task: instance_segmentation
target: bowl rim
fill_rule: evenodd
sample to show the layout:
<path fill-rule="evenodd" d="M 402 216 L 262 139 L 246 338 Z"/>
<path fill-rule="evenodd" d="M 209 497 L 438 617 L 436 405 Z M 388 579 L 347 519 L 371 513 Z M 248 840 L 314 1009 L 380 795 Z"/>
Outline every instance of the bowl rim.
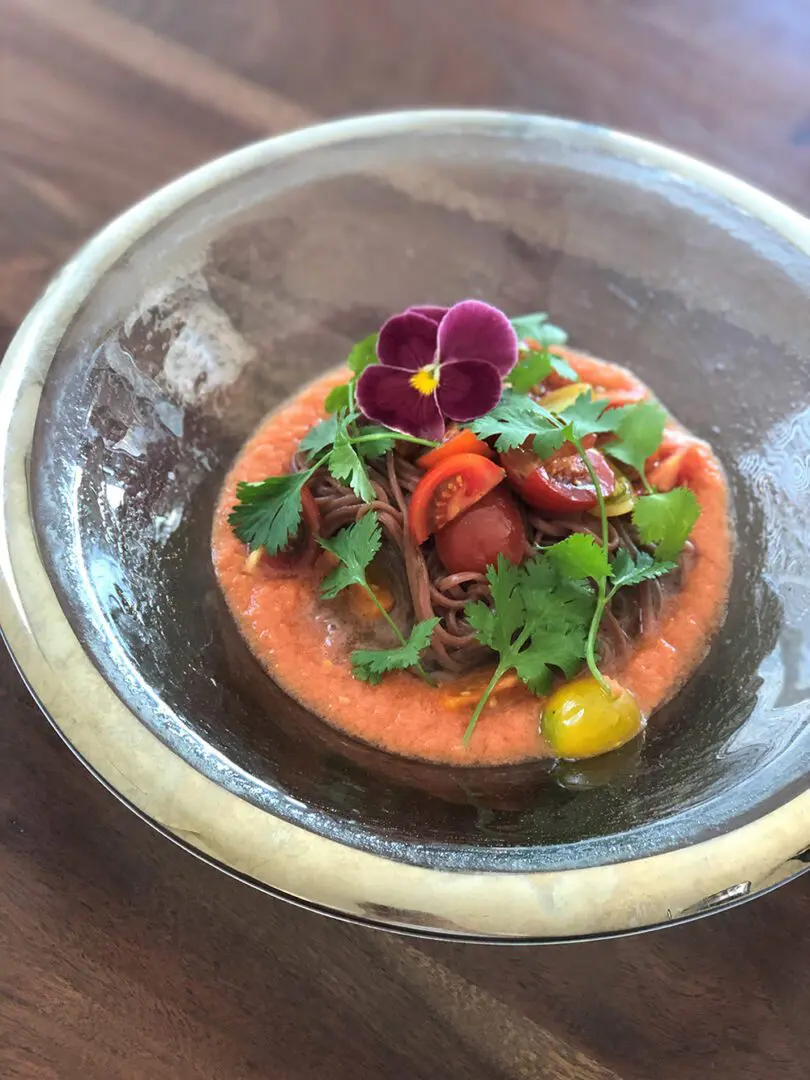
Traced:
<path fill-rule="evenodd" d="M 738 903 L 810 869 L 801 857 L 810 842 L 810 790 L 728 833 L 660 854 L 594 867 L 539 872 L 461 871 L 416 866 L 347 846 L 276 817 L 204 776 L 150 732 L 116 694 L 96 668 L 66 618 L 39 554 L 30 514 L 27 466 L 42 386 L 64 332 L 90 292 L 134 242 L 194 198 L 259 167 L 335 143 L 408 134 L 484 132 L 550 140 L 601 151 L 661 170 L 727 201 L 787 238 L 804 256 L 810 256 L 810 220 L 738 178 L 687 155 L 633 135 L 565 119 L 500 111 L 440 109 L 375 114 L 328 122 L 259 141 L 202 165 L 146 197 L 99 232 L 62 268 L 21 325 L 0 368 L 0 628 L 26 684 L 54 727 L 98 779 L 143 817 L 187 849 L 245 881 L 295 902 L 371 925 L 464 940 L 533 942 L 584 939 L 642 930 L 681 921 Z"/>

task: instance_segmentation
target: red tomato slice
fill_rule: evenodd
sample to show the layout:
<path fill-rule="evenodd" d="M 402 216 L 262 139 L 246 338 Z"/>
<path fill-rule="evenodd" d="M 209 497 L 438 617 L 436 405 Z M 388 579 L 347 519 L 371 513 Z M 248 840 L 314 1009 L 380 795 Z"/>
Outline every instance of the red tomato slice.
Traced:
<path fill-rule="evenodd" d="M 479 439 L 468 428 L 454 433 L 451 432 L 439 446 L 429 451 L 417 459 L 417 465 L 424 469 L 429 469 L 456 454 L 465 453 L 478 454 L 492 459 L 495 455 L 486 442 Z"/>
<path fill-rule="evenodd" d="M 262 551 L 261 565 L 276 571 L 289 571 L 311 563 L 320 549 L 316 542 L 316 538 L 320 530 L 320 515 L 314 498 L 308 489 L 304 488 L 302 492 L 302 521 L 297 534 L 285 549 L 272 556 Z"/>
<path fill-rule="evenodd" d="M 409 526 L 414 539 L 421 545 L 430 534 L 441 528 L 471 506 L 501 482 L 505 475 L 504 470 L 487 458 L 475 453 L 463 453 L 448 457 L 426 473 L 419 481 L 412 495 L 409 510 Z"/>
<path fill-rule="evenodd" d="M 525 502 L 538 509 L 559 513 L 586 511 L 597 505 L 597 496 L 584 461 L 573 447 L 567 444 L 545 461 L 529 450 L 520 447 L 501 454 L 500 458 L 511 484 Z M 616 484 L 614 474 L 602 453 L 594 449 L 587 449 L 586 454 L 599 481 L 602 494 L 608 496 Z"/>
<path fill-rule="evenodd" d="M 627 389 L 598 390 L 594 393 L 597 400 L 606 401 L 606 409 L 621 407 L 627 405 L 636 404 L 646 399 L 647 393 L 643 388 L 629 388 Z"/>
<path fill-rule="evenodd" d="M 647 470 L 647 480 L 658 492 L 667 492 L 679 484 L 688 464 L 693 458 L 698 444 L 694 442 L 687 442 L 675 449 L 656 464 Z"/>
<path fill-rule="evenodd" d="M 525 556 L 527 540 L 523 520 L 515 499 L 505 488 L 501 487 L 491 491 L 435 534 L 436 549 L 440 559 L 450 573 L 484 572 L 489 564 L 496 564 L 499 553 L 514 564 L 519 564 Z"/>

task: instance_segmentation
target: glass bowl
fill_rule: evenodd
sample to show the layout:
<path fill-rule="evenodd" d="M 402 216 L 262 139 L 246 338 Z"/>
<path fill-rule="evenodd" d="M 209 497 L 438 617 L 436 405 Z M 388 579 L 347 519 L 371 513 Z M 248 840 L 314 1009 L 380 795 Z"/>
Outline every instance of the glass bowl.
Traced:
<path fill-rule="evenodd" d="M 183 177 L 130 210 L 89 243 L 59 275 L 22 326 L 1 369 L 0 394 L 2 628 L 21 670 L 52 723 L 99 778 L 169 836 L 249 882 L 325 912 L 409 931 L 474 940 L 542 941 L 599 936 L 666 924 L 735 903 L 806 869 L 810 827 L 808 699 L 810 695 L 810 226 L 802 217 L 745 184 L 683 155 L 619 133 L 550 118 L 481 112 L 442 111 L 359 118 L 296 132 L 246 148 Z M 514 314 L 542 309 L 570 331 L 573 345 L 632 367 L 692 430 L 713 442 L 728 471 L 739 539 L 728 619 L 704 664 L 672 703 L 653 719 L 645 744 L 586 768 L 542 764 L 495 769 L 449 769 L 396 758 L 338 734 L 291 699 L 262 673 L 239 636 L 215 587 L 209 550 L 211 512 L 224 472 L 264 414 L 307 380 L 337 363 L 390 313 L 421 300 L 445 304 L 472 295 Z"/>

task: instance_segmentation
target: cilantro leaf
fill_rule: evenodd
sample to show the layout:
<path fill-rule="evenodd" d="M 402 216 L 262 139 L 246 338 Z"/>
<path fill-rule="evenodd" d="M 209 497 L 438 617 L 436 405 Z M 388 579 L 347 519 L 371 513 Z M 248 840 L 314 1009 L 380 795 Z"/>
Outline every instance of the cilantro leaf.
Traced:
<path fill-rule="evenodd" d="M 562 417 L 570 427 L 571 432 L 574 438 L 581 439 L 590 434 L 596 434 L 613 431 L 618 418 L 613 415 L 617 410 L 606 410 L 606 401 L 594 398 L 592 391 L 581 394 L 560 413 Z"/>
<path fill-rule="evenodd" d="M 560 569 L 563 573 L 572 578 L 592 578 L 597 581 L 606 578 L 609 570 L 607 558 L 601 543 L 590 533 L 574 533 L 565 539 L 545 549 L 545 553 Z"/>
<path fill-rule="evenodd" d="M 612 584 L 611 592 L 615 593 L 620 588 L 634 585 L 662 576 L 676 568 L 677 563 L 673 562 L 656 561 L 648 552 L 639 552 L 635 559 L 626 549 L 621 548 L 611 562 L 610 573 Z"/>
<path fill-rule="evenodd" d="M 363 649 L 353 651 L 351 657 L 353 673 L 356 678 L 374 685 L 378 684 L 385 673 L 395 670 L 401 670 L 416 666 L 420 663 L 421 654 L 429 646 L 434 629 L 440 621 L 437 616 L 418 623 L 414 626 L 405 644 L 389 650 L 377 649 Z"/>
<path fill-rule="evenodd" d="M 343 410 L 348 410 L 350 405 L 351 398 L 350 383 L 344 383 L 334 387 L 327 396 L 324 403 L 324 407 L 328 413 L 333 414 Z"/>
<path fill-rule="evenodd" d="M 666 410 L 651 400 L 610 410 L 614 424 L 613 429 L 617 437 L 605 446 L 606 452 L 612 457 L 635 469 L 642 477 L 644 473 L 646 460 L 655 452 L 660 445 L 667 417 Z"/>
<path fill-rule="evenodd" d="M 697 498 L 689 488 L 677 487 L 668 492 L 647 495 L 638 498 L 631 517 L 644 544 L 656 544 L 655 559 L 659 562 L 668 562 L 677 558 L 700 513 L 700 508 Z"/>
<path fill-rule="evenodd" d="M 520 341 L 520 357 L 518 363 L 509 375 L 510 384 L 517 392 L 526 393 L 543 381 L 553 370 L 568 381 L 578 381 L 578 375 L 564 358 L 550 351 L 552 346 L 565 344 L 569 336 L 564 330 L 548 322 L 546 313 L 535 313 L 510 320 Z"/>
<path fill-rule="evenodd" d="M 532 635 L 530 646 L 517 655 L 515 667 L 516 673 L 532 692 L 539 694 L 546 692 L 553 680 L 553 668 L 559 668 L 569 679 L 579 670 L 586 651 L 588 623 L 572 622 L 559 628 L 537 628 Z"/>
<path fill-rule="evenodd" d="M 563 357 L 556 353 L 550 352 L 551 364 L 553 369 L 559 376 L 572 382 L 579 382 L 579 375 L 574 369 Z"/>
<path fill-rule="evenodd" d="M 548 350 L 544 348 L 539 350 L 529 350 L 521 354 L 520 358 L 508 377 L 510 386 L 519 393 L 527 393 L 548 377 L 552 370 L 551 356 Z"/>
<path fill-rule="evenodd" d="M 346 360 L 346 364 L 355 376 L 359 375 L 369 366 L 378 362 L 376 352 L 377 342 L 379 335 L 376 331 L 353 346 Z"/>
<path fill-rule="evenodd" d="M 492 594 L 492 608 L 482 601 L 472 602 L 465 607 L 465 614 L 480 641 L 494 650 L 503 653 L 508 652 L 514 636 L 524 623 L 525 609 L 519 589 L 523 579 L 523 570 L 499 555 L 497 566 L 489 565 L 486 571 Z"/>
<path fill-rule="evenodd" d="M 311 458 L 335 443 L 340 421 L 336 415 L 332 415 L 317 424 L 304 436 L 299 445 L 299 449 L 307 453 Z"/>
<path fill-rule="evenodd" d="M 488 687 L 475 709 L 465 734 L 465 744 L 469 740 L 482 710 L 499 679 L 511 668 L 534 692 L 542 692 L 549 686 L 555 667 L 570 676 L 577 670 L 586 654 L 588 631 L 595 604 L 593 590 L 587 583 L 566 577 L 559 567 L 543 553 L 518 568 L 499 555 L 497 566 L 488 568 L 487 574 L 492 590 L 492 608 L 480 600 L 465 606 L 465 615 L 480 641 L 498 653 L 499 661 Z"/>
<path fill-rule="evenodd" d="M 546 313 L 538 312 L 511 319 L 512 325 L 519 339 L 523 342 L 537 343 L 540 347 L 545 348 L 554 345 L 561 345 L 566 343 L 568 336 L 564 330 L 548 322 L 548 317 Z"/>
<path fill-rule="evenodd" d="M 228 520 L 238 538 L 249 545 L 252 551 L 262 546 L 269 555 L 274 555 L 286 547 L 291 537 L 295 535 L 301 522 L 302 506 L 302 491 L 310 476 L 308 472 L 271 477 L 259 482 L 242 482 L 237 485 L 237 503 L 233 508 Z"/>
<path fill-rule="evenodd" d="M 505 391 L 499 403 L 488 413 L 469 424 L 470 429 L 480 438 L 485 439 L 497 436 L 496 449 L 502 451 L 522 446 L 529 439 L 534 440 L 535 451 L 546 458 L 566 440 L 560 428 L 551 421 L 547 412 L 532 399 L 515 392 Z"/>
<path fill-rule="evenodd" d="M 324 599 L 333 599 L 345 588 L 354 584 L 367 587 L 366 575 L 365 571 L 379 550 L 381 543 L 381 530 L 377 514 L 373 511 L 369 511 L 355 524 L 341 530 L 330 539 L 318 538 L 319 545 L 340 560 L 341 565 L 332 570 L 324 579 L 321 586 L 321 593 Z"/>
<path fill-rule="evenodd" d="M 569 577 L 545 555 L 541 554 L 523 564 L 525 582 L 523 592 L 525 609 L 536 628 L 545 628 L 551 631 L 563 630 L 567 622 L 587 625 L 593 612 L 594 603 L 592 586 L 584 580 Z"/>
<path fill-rule="evenodd" d="M 373 440 L 358 442 L 356 448 L 359 455 L 365 459 L 373 459 L 384 455 L 393 450 L 397 435 L 385 426 L 369 425 L 359 428 L 359 436 L 364 439 L 374 436 Z"/>
<path fill-rule="evenodd" d="M 357 496 L 364 502 L 371 502 L 376 498 L 376 494 L 363 461 L 351 442 L 345 423 L 338 425 L 333 448 L 327 463 L 329 471 L 335 479 L 346 481 Z"/>
<path fill-rule="evenodd" d="M 370 510 L 355 524 L 343 529 L 330 539 L 319 538 L 320 545 L 339 560 L 340 564 L 325 577 L 321 585 L 321 594 L 324 599 L 333 599 L 343 590 L 350 586 L 359 586 L 377 603 L 381 614 L 400 643 L 399 647 L 388 650 L 356 650 L 352 655 L 353 672 L 357 678 L 377 684 L 386 671 L 414 667 L 422 678 L 432 684 L 420 661 L 420 654 L 427 647 L 439 618 L 433 618 L 417 624 L 407 640 L 386 610 L 380 606 L 375 594 L 367 579 L 366 570 L 380 549 L 382 538 L 378 514 Z"/>

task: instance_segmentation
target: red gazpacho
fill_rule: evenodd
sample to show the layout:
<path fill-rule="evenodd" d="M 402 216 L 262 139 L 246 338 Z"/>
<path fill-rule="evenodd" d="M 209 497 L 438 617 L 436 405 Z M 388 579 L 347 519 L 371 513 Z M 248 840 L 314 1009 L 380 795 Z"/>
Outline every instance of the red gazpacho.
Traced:
<path fill-rule="evenodd" d="M 637 377 L 618 365 L 567 349 L 564 334 L 541 314 L 512 319 L 487 304 L 469 299 L 449 308 L 420 305 L 395 316 L 351 351 L 346 366 L 307 386 L 269 417 L 245 446 L 223 485 L 213 528 L 213 557 L 220 588 L 247 644 L 272 678 L 327 723 L 392 753 L 454 765 L 496 765 L 547 757 L 578 759 L 607 753 L 642 735 L 648 717 L 676 693 L 704 656 L 725 612 L 734 547 L 725 477 L 710 446 L 678 424 Z"/>

